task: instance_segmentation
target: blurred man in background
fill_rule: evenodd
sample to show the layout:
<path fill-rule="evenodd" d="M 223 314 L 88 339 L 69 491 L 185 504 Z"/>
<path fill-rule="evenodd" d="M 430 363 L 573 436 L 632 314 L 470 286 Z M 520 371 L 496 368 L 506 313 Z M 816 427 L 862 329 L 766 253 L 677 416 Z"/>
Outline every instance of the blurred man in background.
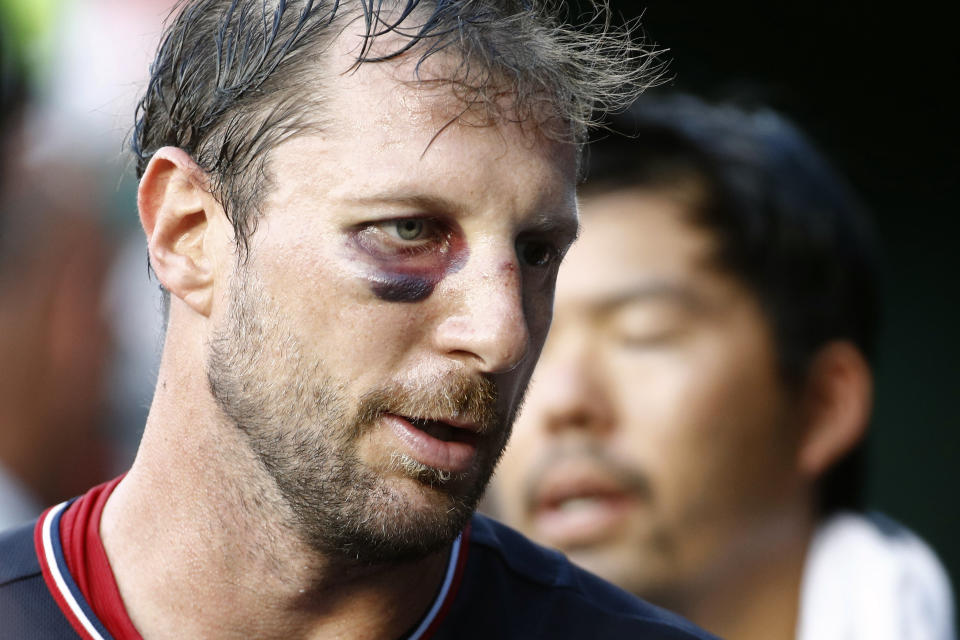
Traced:
<path fill-rule="evenodd" d="M 100 428 L 103 417 L 103 375 L 111 344 L 100 301 L 110 253 L 97 219 L 98 211 L 87 172 L 80 166 L 30 160 L 23 120 L 28 90 L 23 67 L 5 33 L 0 33 L 0 57 L 2 112 L 0 132 L 0 529 L 37 517 L 43 504 L 72 496 L 108 474 L 107 448 Z"/>
<path fill-rule="evenodd" d="M 872 370 L 878 310 L 878 251 L 871 223 L 851 192 L 799 132 L 774 114 L 708 106 L 688 96 L 642 102 L 613 125 L 628 137 L 608 136 L 590 149 L 591 172 L 583 194 L 583 231 L 559 276 L 553 326 L 510 446 L 498 472 L 494 504 L 506 521 L 536 540 L 562 549 L 576 562 L 730 640 L 953 638 L 952 603 L 948 581 L 934 554 L 910 532 L 882 517 L 860 515 L 863 445 L 872 405 Z"/>

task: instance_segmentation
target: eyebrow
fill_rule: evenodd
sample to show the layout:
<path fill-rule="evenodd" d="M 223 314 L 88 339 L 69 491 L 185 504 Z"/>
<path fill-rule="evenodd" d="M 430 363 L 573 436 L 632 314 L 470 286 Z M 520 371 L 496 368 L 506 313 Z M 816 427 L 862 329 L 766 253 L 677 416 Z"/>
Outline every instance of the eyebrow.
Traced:
<path fill-rule="evenodd" d="M 464 213 L 464 207 L 455 201 L 439 195 L 425 194 L 386 193 L 345 199 L 345 203 L 352 205 L 368 206 L 373 205 L 403 206 L 432 211 L 453 214 Z"/>

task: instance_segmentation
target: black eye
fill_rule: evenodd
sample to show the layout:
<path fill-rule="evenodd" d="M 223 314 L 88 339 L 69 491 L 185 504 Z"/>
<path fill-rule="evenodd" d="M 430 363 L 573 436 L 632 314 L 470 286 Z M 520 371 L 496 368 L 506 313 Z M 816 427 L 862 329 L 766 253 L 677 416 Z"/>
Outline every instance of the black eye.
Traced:
<path fill-rule="evenodd" d="M 422 235 L 425 226 L 423 221 L 418 219 L 407 219 L 397 221 L 395 226 L 396 232 L 399 238 L 405 240 L 414 240 Z"/>
<path fill-rule="evenodd" d="M 517 244 L 518 255 L 523 263 L 530 266 L 543 267 L 552 263 L 556 256 L 556 249 L 550 244 L 545 242 L 533 241 L 519 241 Z"/>

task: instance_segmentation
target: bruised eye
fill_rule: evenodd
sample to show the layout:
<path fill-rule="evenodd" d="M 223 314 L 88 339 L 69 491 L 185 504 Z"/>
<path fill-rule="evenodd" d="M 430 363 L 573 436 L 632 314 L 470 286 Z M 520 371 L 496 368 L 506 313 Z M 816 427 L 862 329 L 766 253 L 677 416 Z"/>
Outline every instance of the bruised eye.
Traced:
<path fill-rule="evenodd" d="M 528 266 L 543 267 L 550 265 L 557 256 L 557 250 L 550 243 L 539 241 L 520 240 L 517 244 L 517 249 L 518 255 L 522 262 Z"/>
<path fill-rule="evenodd" d="M 424 221 L 419 219 L 407 219 L 395 221 L 395 230 L 397 235 L 400 239 L 410 241 L 418 239 L 422 236 L 425 228 Z"/>
<path fill-rule="evenodd" d="M 356 228 L 356 238 L 360 246 L 369 253 L 383 257 L 395 258 L 417 256 L 433 252 L 444 252 L 449 248 L 451 231 L 442 222 L 429 218 L 397 218 L 386 220 L 363 223 Z"/>

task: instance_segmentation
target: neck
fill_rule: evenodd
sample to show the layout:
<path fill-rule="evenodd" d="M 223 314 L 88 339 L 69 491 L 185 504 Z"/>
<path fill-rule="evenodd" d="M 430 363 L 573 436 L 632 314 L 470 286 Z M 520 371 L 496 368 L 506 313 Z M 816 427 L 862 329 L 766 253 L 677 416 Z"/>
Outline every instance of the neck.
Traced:
<path fill-rule="evenodd" d="M 100 526 L 103 542 L 130 618 L 144 637 L 289 638 L 336 637 L 398 637 L 414 626 L 430 606 L 442 581 L 448 557 L 446 550 L 411 563 L 368 566 L 326 556 L 309 547 L 286 522 L 292 522 L 278 490 L 237 431 L 224 423 L 212 401 L 201 397 L 192 403 L 183 401 L 183 389 L 196 388 L 196 381 L 166 374 L 172 369 L 162 366 L 157 391 L 139 452 L 133 467 L 108 500 Z"/>
<path fill-rule="evenodd" d="M 727 640 L 794 640 L 798 616 L 806 550 L 813 531 L 813 519 L 804 517 L 783 523 L 779 534 L 771 535 L 769 544 L 732 554 L 733 558 L 722 571 L 716 572 L 707 584 L 700 585 L 696 590 L 697 594 L 674 607 L 678 612 L 705 629 Z"/>

